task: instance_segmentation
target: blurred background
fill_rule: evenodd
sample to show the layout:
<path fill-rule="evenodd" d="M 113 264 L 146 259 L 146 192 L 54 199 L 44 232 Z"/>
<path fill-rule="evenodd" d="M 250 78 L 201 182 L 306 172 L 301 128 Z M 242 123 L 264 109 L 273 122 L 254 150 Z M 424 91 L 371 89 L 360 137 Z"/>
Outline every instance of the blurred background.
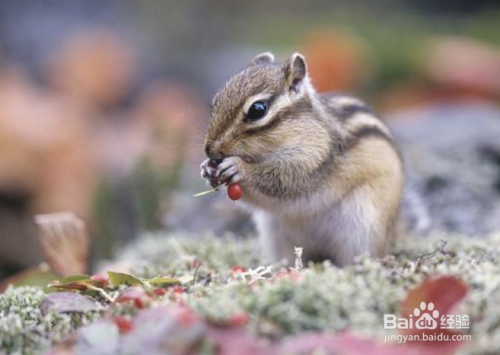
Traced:
<path fill-rule="evenodd" d="M 491 0 L 382 0 L 375 2 L 367 0 L 255 1 L 206 0 L 192 1 L 116 0 L 0 1 L 0 279 L 41 261 L 33 215 L 71 210 L 87 222 L 90 229 L 94 259 L 111 258 L 119 247 L 146 231 L 162 229 L 211 230 L 218 234 L 228 230 L 243 234 L 253 232 L 247 217 L 221 194 L 193 199 L 192 193 L 206 189 L 197 169 L 203 158 L 201 146 L 211 98 L 221 85 L 260 52 L 270 51 L 282 59 L 298 50 L 306 55 L 313 83 L 320 92 L 337 91 L 352 93 L 367 100 L 393 127 L 407 161 L 408 189 L 404 212 L 415 231 L 435 230 L 479 236 L 500 230 L 500 1 Z"/>

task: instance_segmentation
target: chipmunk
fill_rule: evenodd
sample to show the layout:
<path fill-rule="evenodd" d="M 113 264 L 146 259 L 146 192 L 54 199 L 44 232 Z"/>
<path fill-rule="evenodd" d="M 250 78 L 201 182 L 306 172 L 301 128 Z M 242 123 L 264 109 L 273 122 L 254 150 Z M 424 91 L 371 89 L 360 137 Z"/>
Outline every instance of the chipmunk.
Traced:
<path fill-rule="evenodd" d="M 239 183 L 243 191 L 242 203 L 251 208 L 263 249 L 271 263 L 285 259 L 293 262 L 294 246 L 303 247 L 304 261 L 321 261 L 327 259 L 340 266 L 352 263 L 355 257 L 362 254 L 382 256 L 395 238 L 395 227 L 402 195 L 404 178 L 402 160 L 388 127 L 359 99 L 345 95 L 316 93 L 307 72 L 306 59 L 298 52 L 282 63 L 276 62 L 271 52 L 259 55 L 243 70 L 230 79 L 214 97 L 204 147 L 208 159 L 201 164 L 202 176 L 213 185 Z"/>

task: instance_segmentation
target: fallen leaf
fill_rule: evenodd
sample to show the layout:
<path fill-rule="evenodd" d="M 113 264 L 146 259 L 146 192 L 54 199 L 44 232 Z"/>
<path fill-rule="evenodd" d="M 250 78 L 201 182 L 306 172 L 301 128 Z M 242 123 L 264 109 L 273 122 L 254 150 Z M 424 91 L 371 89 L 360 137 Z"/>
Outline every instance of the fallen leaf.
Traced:
<path fill-rule="evenodd" d="M 409 291 L 401 306 L 401 317 L 407 317 L 413 313 L 414 309 L 420 307 L 421 302 L 425 302 L 427 304 L 431 302 L 434 304 L 434 308 L 439 311 L 440 314 L 448 314 L 459 302 L 463 300 L 467 293 L 468 289 L 466 284 L 460 279 L 454 276 L 449 275 L 445 275 L 427 279 L 421 284 L 415 288 Z"/>
<path fill-rule="evenodd" d="M 62 284 L 68 284 L 73 282 L 85 280 L 89 280 L 91 278 L 89 275 L 83 274 L 76 274 L 74 275 L 73 275 L 59 279 L 58 280 L 59 283 Z"/>
<path fill-rule="evenodd" d="M 124 285 L 127 286 L 145 286 L 144 282 L 140 279 L 132 275 L 124 273 L 120 273 L 111 271 L 108 271 L 108 276 L 111 283 L 113 287 L 119 287 Z"/>
<path fill-rule="evenodd" d="M 59 289 L 64 290 L 71 290 L 85 292 L 91 290 L 93 291 L 101 285 L 100 281 L 94 280 L 88 275 L 81 274 L 81 275 L 77 274 L 56 280 L 50 282 L 47 287 Z"/>
<path fill-rule="evenodd" d="M 154 278 L 145 280 L 148 284 L 150 284 L 154 286 L 171 286 L 178 285 L 181 283 L 179 279 L 175 278 L 159 276 Z"/>
<path fill-rule="evenodd" d="M 70 212 L 64 212 L 65 213 L 45 214 L 35 216 L 35 223 L 38 228 L 38 238 L 45 260 L 52 270 L 63 276 L 79 273 L 87 272 L 88 260 L 89 242 L 90 238 L 84 221 L 80 219 L 74 214 Z"/>
<path fill-rule="evenodd" d="M 52 293 L 46 296 L 42 301 L 40 305 L 40 309 L 43 315 L 45 315 L 52 311 L 59 313 L 69 313 L 76 312 L 81 313 L 91 311 L 97 311 L 102 309 L 100 304 L 92 298 L 75 293 L 69 292 L 60 292 L 56 293 Z"/>
<path fill-rule="evenodd" d="M 53 288 L 61 290 L 69 290 L 85 292 L 91 289 L 91 284 L 87 281 L 89 280 L 85 280 L 81 280 L 73 281 L 65 283 L 62 283 L 58 280 L 52 281 L 46 286 L 49 288 Z"/>
<path fill-rule="evenodd" d="M 3 293 L 10 285 L 15 286 L 38 286 L 44 288 L 46 292 L 51 292 L 47 285 L 50 281 L 58 277 L 50 270 L 46 264 L 42 264 L 41 266 L 34 268 L 25 270 L 15 274 L 12 276 L 3 280 L 0 284 L 0 293 Z"/>
<path fill-rule="evenodd" d="M 409 315 L 413 315 L 415 321 L 419 318 L 414 314 L 414 310 L 418 308 L 420 313 L 419 317 L 426 315 L 437 322 L 437 327 L 433 329 L 418 329 L 414 324 L 413 328 L 403 329 L 400 332 L 404 335 L 417 335 L 422 339 L 424 335 L 441 336 L 451 338 L 455 335 L 462 334 L 453 329 L 442 328 L 441 323 L 441 316 L 446 315 L 453 315 L 453 310 L 464 298 L 469 290 L 467 286 L 460 278 L 450 275 L 444 275 L 426 279 L 417 287 L 409 291 L 405 299 L 402 304 L 400 313 L 402 317 L 409 319 Z M 430 355 L 452 354 L 462 345 L 462 341 L 411 341 L 406 344 L 411 347 L 424 353 Z M 439 313 L 437 319 L 432 313 L 437 311 Z M 432 303 L 433 307 L 430 311 L 428 308 L 429 303 Z M 425 303 L 426 309 L 422 309 L 421 304 Z"/>

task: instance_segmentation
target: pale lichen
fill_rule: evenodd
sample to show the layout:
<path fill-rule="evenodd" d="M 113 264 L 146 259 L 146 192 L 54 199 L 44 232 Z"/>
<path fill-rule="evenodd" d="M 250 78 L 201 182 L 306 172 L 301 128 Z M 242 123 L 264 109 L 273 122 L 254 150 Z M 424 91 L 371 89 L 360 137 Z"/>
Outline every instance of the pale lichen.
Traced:
<path fill-rule="evenodd" d="M 249 318 L 248 327 L 255 334 L 275 339 L 309 330 L 322 330 L 336 332 L 348 329 L 384 341 L 383 314 L 396 314 L 409 289 L 417 285 L 429 275 L 457 275 L 469 286 L 469 292 L 458 309 L 459 313 L 469 315 L 471 327 L 467 332 L 472 335 L 472 341 L 466 342 L 460 350 L 463 354 L 484 354 L 496 349 L 500 341 L 500 266 L 500 236 L 477 240 L 460 236 L 442 235 L 424 239 L 401 239 L 395 247 L 392 255 L 378 260 L 362 257 L 352 266 L 338 268 L 328 263 L 311 265 L 300 270 L 291 270 L 279 265 L 259 265 L 257 243 L 253 240 L 230 238 L 189 238 L 176 233 L 175 238 L 170 235 L 149 236 L 136 242 L 121 253 L 120 260 L 135 265 L 135 275 L 148 278 L 159 274 L 183 276 L 189 281 L 185 291 L 173 297 L 163 296 L 153 306 L 182 300 L 210 321 L 224 323 L 235 314 L 247 314 Z M 0 347 L 6 354 L 36 354 L 71 333 L 79 324 L 88 322 L 96 315 L 41 314 L 38 307 L 44 295 L 40 289 L 24 287 L 10 290 L 0 296 Z M 113 309 L 110 314 L 134 314 L 133 306 Z M 267 270 L 263 277 L 250 277 L 256 270 Z"/>
<path fill-rule="evenodd" d="M 0 349 L 8 354 L 17 355 L 21 355 L 37 354 L 42 352 L 46 349 L 54 342 L 61 341 L 67 337 L 70 333 L 82 325 L 89 324 L 96 315 L 95 311 L 82 314 L 60 314 L 53 312 L 44 315 L 40 309 L 40 304 L 45 295 L 41 289 L 36 287 L 19 287 L 17 288 L 9 288 L 5 293 L 0 295 Z"/>

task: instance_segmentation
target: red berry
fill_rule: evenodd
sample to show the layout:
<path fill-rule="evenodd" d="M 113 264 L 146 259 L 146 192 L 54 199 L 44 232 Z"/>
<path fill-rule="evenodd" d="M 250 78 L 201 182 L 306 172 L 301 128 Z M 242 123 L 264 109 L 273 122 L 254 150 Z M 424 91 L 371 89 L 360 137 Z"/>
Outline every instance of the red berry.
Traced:
<path fill-rule="evenodd" d="M 228 319 L 228 324 L 232 326 L 243 326 L 247 324 L 249 320 L 249 317 L 247 313 L 243 312 L 237 312 L 232 314 L 231 314 Z"/>
<path fill-rule="evenodd" d="M 162 296 L 166 294 L 166 290 L 162 288 L 155 288 L 153 291 L 154 295 L 158 296 Z"/>
<path fill-rule="evenodd" d="M 243 192 L 239 184 L 237 183 L 233 183 L 228 186 L 227 191 L 229 198 L 234 201 L 239 200 L 242 196 Z"/>
<path fill-rule="evenodd" d="M 184 288 L 183 288 L 180 286 L 177 285 L 171 288 L 171 289 L 174 294 L 180 294 L 184 293 Z"/>
<path fill-rule="evenodd" d="M 247 271 L 246 267 L 242 266 L 232 266 L 231 268 L 231 272 L 236 273 L 240 273 L 245 272 Z"/>
<path fill-rule="evenodd" d="M 114 321 L 119 330 L 122 334 L 130 332 L 132 329 L 133 331 L 133 325 L 132 321 L 124 317 L 116 316 L 117 317 L 113 317 L 113 321 Z"/>

